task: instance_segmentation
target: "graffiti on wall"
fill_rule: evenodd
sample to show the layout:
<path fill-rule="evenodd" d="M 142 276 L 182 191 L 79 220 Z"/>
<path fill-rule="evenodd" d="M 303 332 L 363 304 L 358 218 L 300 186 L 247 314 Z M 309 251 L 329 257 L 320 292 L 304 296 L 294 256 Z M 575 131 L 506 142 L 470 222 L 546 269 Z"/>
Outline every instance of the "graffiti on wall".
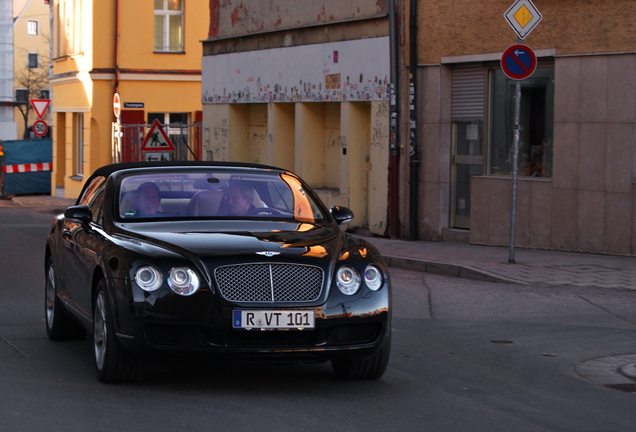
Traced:
<path fill-rule="evenodd" d="M 227 54 L 202 57 L 202 104 L 295 102 L 361 101 L 388 100 L 390 84 L 389 41 L 388 37 L 358 40 Z"/>

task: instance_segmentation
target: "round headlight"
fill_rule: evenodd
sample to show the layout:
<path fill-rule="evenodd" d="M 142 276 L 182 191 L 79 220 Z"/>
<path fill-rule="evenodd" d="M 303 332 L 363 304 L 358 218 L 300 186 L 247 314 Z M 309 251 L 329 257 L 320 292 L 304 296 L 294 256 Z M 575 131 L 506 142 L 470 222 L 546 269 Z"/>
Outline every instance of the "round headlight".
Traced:
<path fill-rule="evenodd" d="M 175 268 L 170 271 L 168 282 L 171 289 L 177 294 L 187 296 L 194 294 L 199 289 L 199 279 L 193 270 L 183 267 L 181 268 Z"/>
<path fill-rule="evenodd" d="M 343 266 L 337 271 L 336 276 L 336 283 L 339 289 L 343 294 L 348 295 L 352 295 L 356 293 L 360 287 L 360 283 L 361 279 L 359 274 L 357 270 L 351 267 L 347 266 Z"/>
<path fill-rule="evenodd" d="M 382 286 L 382 274 L 378 267 L 370 265 L 366 267 L 364 274 L 364 279 L 366 284 L 371 290 L 376 291 Z"/>
<path fill-rule="evenodd" d="M 140 288 L 146 291 L 153 291 L 158 289 L 162 285 L 163 281 L 161 274 L 157 269 L 151 266 L 142 266 L 136 271 L 135 276 L 135 281 Z"/>

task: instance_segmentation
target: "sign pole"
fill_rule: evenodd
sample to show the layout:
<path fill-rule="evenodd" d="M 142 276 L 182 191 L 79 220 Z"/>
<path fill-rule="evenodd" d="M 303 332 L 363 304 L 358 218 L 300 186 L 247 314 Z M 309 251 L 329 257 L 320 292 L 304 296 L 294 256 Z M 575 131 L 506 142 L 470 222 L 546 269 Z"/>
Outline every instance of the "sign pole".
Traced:
<path fill-rule="evenodd" d="M 517 190 L 518 162 L 519 140 L 520 132 L 519 128 L 520 116 L 520 110 L 521 88 L 520 80 L 516 80 L 515 87 L 515 104 L 513 132 L 512 176 L 511 199 L 510 235 L 509 254 L 509 263 L 515 263 L 515 246 L 516 224 L 516 212 Z M 518 43 L 521 43 L 521 39 L 518 37 Z"/>
<path fill-rule="evenodd" d="M 117 162 L 122 162 L 122 138 L 123 132 L 122 134 L 121 118 L 119 115 L 117 118 Z"/>
<path fill-rule="evenodd" d="M 531 0 L 516 0 L 503 16 L 517 34 L 517 45 L 511 47 L 505 51 L 501 62 L 504 73 L 509 77 L 516 80 L 515 89 L 515 103 L 511 175 L 512 179 L 511 192 L 510 234 L 509 255 L 509 263 L 515 263 L 516 206 L 517 196 L 518 159 L 520 131 L 519 129 L 520 115 L 521 89 L 520 80 L 526 78 L 532 74 L 536 67 L 536 58 L 532 49 L 520 44 L 542 19 L 542 16 Z"/>

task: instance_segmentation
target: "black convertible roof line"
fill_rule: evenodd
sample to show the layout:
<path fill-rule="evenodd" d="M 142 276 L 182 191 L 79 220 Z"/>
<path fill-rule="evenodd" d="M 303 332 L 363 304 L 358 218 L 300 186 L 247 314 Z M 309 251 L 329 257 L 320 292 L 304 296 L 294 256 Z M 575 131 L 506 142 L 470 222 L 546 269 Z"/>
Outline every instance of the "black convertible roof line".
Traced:
<path fill-rule="evenodd" d="M 93 179 L 93 178 L 101 176 L 108 178 L 109 176 L 118 171 L 130 169 L 145 168 L 180 167 L 207 167 L 211 168 L 216 167 L 226 167 L 249 168 L 286 171 L 281 168 L 272 166 L 258 164 L 237 162 L 223 162 L 201 161 L 175 161 L 153 162 L 144 161 L 140 162 L 127 162 L 111 164 L 103 166 L 94 171 L 92 175 L 86 181 L 77 199 L 76 204 L 78 204 L 86 189 Z"/>

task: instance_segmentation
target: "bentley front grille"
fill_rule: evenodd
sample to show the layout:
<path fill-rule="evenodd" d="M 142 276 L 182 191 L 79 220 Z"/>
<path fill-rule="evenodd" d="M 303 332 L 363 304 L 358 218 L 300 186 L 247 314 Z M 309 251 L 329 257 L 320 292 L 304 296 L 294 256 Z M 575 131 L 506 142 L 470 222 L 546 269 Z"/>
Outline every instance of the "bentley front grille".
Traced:
<path fill-rule="evenodd" d="M 308 302 L 317 300 L 321 294 L 323 282 L 323 271 L 318 267 L 295 264 L 247 264 L 224 266 L 216 269 L 214 275 L 222 295 L 226 300 L 234 302 Z"/>

